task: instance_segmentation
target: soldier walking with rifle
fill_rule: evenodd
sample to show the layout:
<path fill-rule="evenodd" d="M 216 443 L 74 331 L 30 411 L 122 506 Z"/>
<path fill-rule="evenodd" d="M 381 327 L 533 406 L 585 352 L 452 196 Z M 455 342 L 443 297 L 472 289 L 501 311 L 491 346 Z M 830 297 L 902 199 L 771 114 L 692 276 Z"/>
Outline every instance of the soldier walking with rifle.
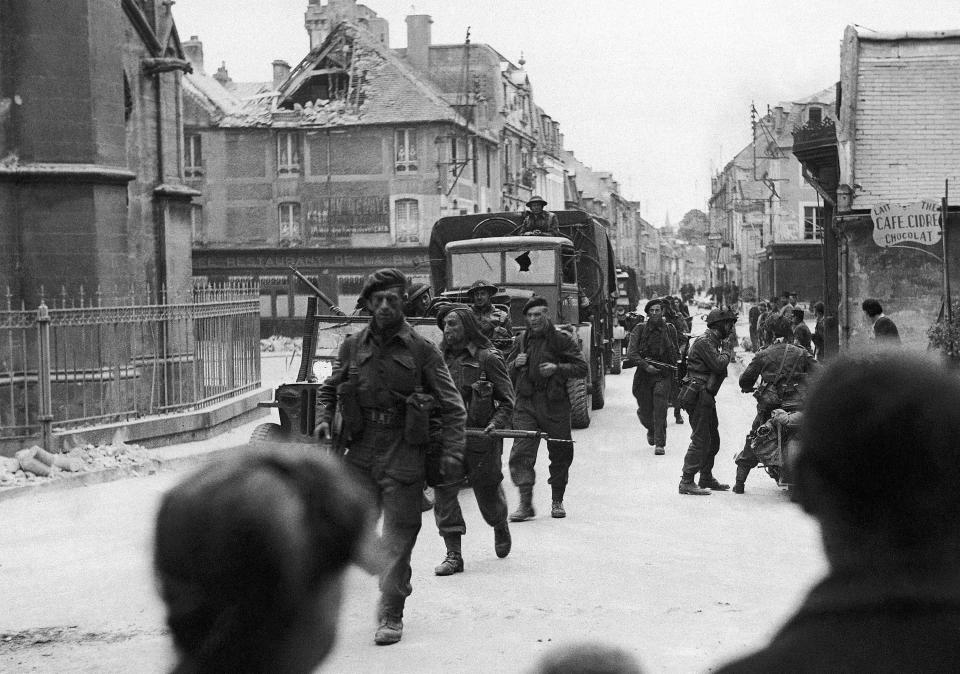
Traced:
<path fill-rule="evenodd" d="M 445 483 L 462 479 L 466 410 L 437 346 L 414 331 L 402 314 L 407 279 L 396 269 L 380 269 L 369 276 L 361 294 L 373 316 L 368 326 L 343 340 L 333 372 L 320 388 L 317 433 L 328 438 L 335 409 L 339 406 L 344 426 L 337 444 L 345 449 L 345 460 L 383 516 L 380 550 L 382 561 L 379 583 L 380 597 L 375 642 L 380 645 L 393 644 L 402 638 L 404 601 L 412 593 L 410 559 L 421 525 L 421 502 L 425 471 L 424 455 L 430 440 L 430 415 L 435 407 L 443 425 L 441 469 Z"/>
<path fill-rule="evenodd" d="M 563 501 L 573 455 L 570 414 L 571 408 L 566 383 L 568 379 L 586 377 L 589 367 L 572 335 L 556 328 L 548 316 L 548 304 L 545 298 L 534 296 L 525 304 L 523 312 L 528 328 L 516 338 L 507 360 L 507 366 L 513 380 L 517 397 L 513 423 L 514 429 L 544 432 L 551 436 L 547 443 L 552 501 L 551 515 L 555 518 L 566 517 Z M 510 521 L 525 521 L 535 517 L 532 498 L 535 481 L 535 464 L 540 440 L 539 436 L 519 438 L 513 443 L 509 462 L 511 478 L 520 491 L 520 505 L 510 516 Z"/>
<path fill-rule="evenodd" d="M 712 473 L 716 456 L 720 447 L 720 440 L 715 397 L 727 375 L 727 368 L 733 357 L 732 347 L 726 342 L 736 321 L 736 315 L 727 310 L 713 309 L 707 316 L 707 331 L 696 339 L 690 347 L 688 359 L 688 371 L 679 394 L 679 400 L 690 415 L 691 429 L 691 440 L 684 459 L 679 493 L 686 495 L 709 495 L 712 490 L 728 490 L 730 485 L 719 482 Z M 700 474 L 699 487 L 694 482 L 696 473 Z"/>
<path fill-rule="evenodd" d="M 502 484 L 502 439 L 490 434 L 509 426 L 514 407 L 514 392 L 503 358 L 484 334 L 476 315 L 467 307 L 448 306 L 440 310 L 436 321 L 444 334 L 441 345 L 444 360 L 467 409 L 467 427 L 477 432 L 467 436 L 465 456 L 466 471 L 482 517 L 494 530 L 494 549 L 499 558 L 507 557 L 511 549 L 511 537 L 508 524 L 508 508 Z M 446 547 L 446 558 L 434 569 L 437 576 L 447 576 L 465 570 L 460 540 L 467 530 L 457 498 L 461 483 L 441 483 L 435 486 L 435 520 Z"/>
<path fill-rule="evenodd" d="M 634 327 L 631 332 L 626 359 L 636 364 L 632 390 L 638 406 L 637 415 L 647 431 L 647 443 L 655 447 L 655 455 L 665 455 L 667 410 L 669 405 L 679 357 L 676 327 L 664 319 L 664 299 L 652 299 L 646 303 L 644 310 L 648 317 L 647 321 Z"/>

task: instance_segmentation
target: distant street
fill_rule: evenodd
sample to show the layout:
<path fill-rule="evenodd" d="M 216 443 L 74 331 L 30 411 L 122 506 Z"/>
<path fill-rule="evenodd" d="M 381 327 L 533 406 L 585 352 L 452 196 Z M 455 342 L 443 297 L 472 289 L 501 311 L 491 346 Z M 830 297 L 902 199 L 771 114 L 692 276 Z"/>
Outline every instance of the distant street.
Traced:
<path fill-rule="evenodd" d="M 689 425 L 668 424 L 667 456 L 655 457 L 643 438 L 630 391 L 632 371 L 608 378 L 606 408 L 593 414 L 590 428 L 574 433 L 577 444 L 564 520 L 550 519 L 545 450 L 541 450 L 534 501 L 537 519 L 513 525 L 514 551 L 503 561 L 494 556 L 492 530 L 483 523 L 469 491 L 461 499 L 469 531 L 463 540 L 466 573 L 440 579 L 431 572 L 445 552 L 431 513 L 427 513 L 413 559 L 414 592 L 407 605 L 403 642 L 387 648 L 373 646 L 376 578 L 351 570 L 338 645 L 324 668 L 332 672 L 522 672 L 552 645 L 578 640 L 600 640 L 629 648 L 651 672 L 699 672 L 763 642 L 779 625 L 825 568 L 816 528 L 762 470 L 752 473 L 744 496 L 718 492 L 708 497 L 685 497 L 676 493 L 683 453 L 689 440 Z M 31 495 L 4 501 L 4 535 L 0 544 L 0 573 L 4 579 L 4 610 L 0 620 L 0 671 L 123 671 L 168 672 L 173 659 L 150 569 L 151 530 L 158 497 L 181 476 L 168 473 L 85 488 Z M 733 482 L 733 457 L 752 419 L 752 399 L 736 390 L 734 365 L 719 397 L 723 444 L 715 473 L 722 481 Z M 511 509 L 518 497 L 507 476 L 505 485 Z"/>

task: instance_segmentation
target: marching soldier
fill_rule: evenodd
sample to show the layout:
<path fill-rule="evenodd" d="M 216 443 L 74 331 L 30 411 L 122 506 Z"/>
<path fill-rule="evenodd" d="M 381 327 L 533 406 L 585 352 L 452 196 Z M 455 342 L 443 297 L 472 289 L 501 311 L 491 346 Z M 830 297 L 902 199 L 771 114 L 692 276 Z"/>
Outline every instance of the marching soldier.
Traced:
<path fill-rule="evenodd" d="M 517 430 L 537 430 L 545 432 L 552 438 L 571 440 L 570 402 L 566 383 L 568 379 L 586 377 L 589 367 L 572 335 L 556 328 L 548 316 L 548 304 L 545 298 L 534 296 L 525 304 L 523 312 L 528 328 L 516 338 L 507 360 L 507 367 L 512 377 L 517 398 L 512 427 Z M 535 516 L 532 499 L 539 438 L 518 438 L 513 444 L 509 461 L 511 478 L 520 491 L 520 505 L 510 516 L 510 522 L 527 521 Z M 566 516 L 563 500 L 573 456 L 573 444 L 547 441 L 552 498 L 551 517 L 561 518 Z"/>
<path fill-rule="evenodd" d="M 753 392 L 754 385 L 759 376 L 761 384 L 755 394 L 757 401 L 757 412 L 743 449 L 735 458 L 737 470 L 733 493 L 744 494 L 745 482 L 750 472 L 759 462 L 752 448 L 755 431 L 764 423 L 769 420 L 774 409 L 780 408 L 788 412 L 800 411 L 804 402 L 806 376 L 818 366 L 811 353 L 798 345 L 789 343 L 793 335 L 791 322 L 785 316 L 777 316 L 769 321 L 769 328 L 778 340 L 758 353 L 743 372 L 739 380 L 740 389 L 745 393 Z"/>
<path fill-rule="evenodd" d="M 633 393 L 638 405 L 637 415 L 647 431 L 647 443 L 655 447 L 654 455 L 665 455 L 667 410 L 670 401 L 676 364 L 679 358 L 676 327 L 663 317 L 664 299 L 653 299 L 646 303 L 644 310 L 648 317 L 647 322 L 636 325 L 630 336 L 627 359 L 636 363 L 633 385 Z"/>
<path fill-rule="evenodd" d="M 727 368 L 734 356 L 732 348 L 727 341 L 736 320 L 736 315 L 727 310 L 712 309 L 706 319 L 708 330 L 694 341 L 690 348 L 688 359 L 688 371 L 679 395 L 681 402 L 690 415 L 691 429 L 691 441 L 685 456 L 678 493 L 686 495 L 709 495 L 712 491 L 728 490 L 730 485 L 718 482 L 712 472 L 720 443 L 715 397 L 727 375 Z M 694 482 L 696 473 L 700 473 L 699 488 Z"/>
<path fill-rule="evenodd" d="M 344 428 L 340 444 L 346 447 L 345 459 L 384 516 L 380 545 L 383 562 L 379 584 L 381 592 L 375 641 L 379 646 L 398 642 L 402 635 L 402 618 L 405 600 L 412 593 L 410 558 L 421 524 L 421 500 L 425 474 L 424 453 L 429 440 L 429 416 L 435 406 L 444 426 L 441 463 L 445 483 L 462 478 L 466 408 L 437 347 L 412 329 L 402 314 L 406 283 L 404 275 L 396 269 L 380 269 L 369 276 L 361 294 L 373 316 L 368 326 L 343 340 L 333 372 L 320 389 L 318 435 L 328 438 L 333 414 L 339 402 Z"/>
<path fill-rule="evenodd" d="M 665 319 L 674 325 L 677 331 L 677 341 L 679 354 L 678 359 L 678 369 L 673 373 L 669 403 L 674 409 L 675 423 L 681 426 L 684 422 L 681 412 L 681 407 L 677 400 L 679 386 L 686 369 L 686 360 L 690 339 L 689 335 L 692 321 L 684 312 L 685 308 L 678 297 L 668 296 L 665 300 L 664 309 Z"/>
<path fill-rule="evenodd" d="M 444 334 L 441 346 L 444 359 L 467 410 L 467 426 L 488 432 L 509 427 L 514 407 L 514 392 L 503 358 L 481 331 L 476 316 L 469 308 L 451 306 L 440 311 L 437 321 Z M 482 517 L 494 530 L 494 547 L 498 557 L 505 558 L 511 550 L 511 537 L 508 525 L 508 509 L 502 485 L 502 438 L 467 437 L 465 454 L 466 470 Z M 460 543 L 466 528 L 458 500 L 459 484 L 440 484 L 436 488 L 435 520 L 446 547 L 446 558 L 435 570 L 436 575 L 447 576 L 465 570 Z"/>

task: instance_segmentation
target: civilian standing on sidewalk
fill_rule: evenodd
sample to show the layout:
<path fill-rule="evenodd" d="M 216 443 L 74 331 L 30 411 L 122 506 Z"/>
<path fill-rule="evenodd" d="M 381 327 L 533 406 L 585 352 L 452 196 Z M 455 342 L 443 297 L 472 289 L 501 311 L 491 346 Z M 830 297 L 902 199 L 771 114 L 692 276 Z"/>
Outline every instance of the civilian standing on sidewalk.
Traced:
<path fill-rule="evenodd" d="M 503 358 L 483 332 L 479 321 L 471 308 L 451 306 L 440 310 L 436 321 L 444 334 L 441 345 L 444 360 L 467 409 L 467 428 L 481 428 L 486 432 L 509 427 L 514 407 L 514 392 Z M 465 455 L 466 472 L 482 517 L 494 530 L 494 544 L 496 555 L 502 559 L 511 551 L 511 537 L 508 524 L 508 508 L 502 484 L 502 462 L 503 440 L 498 438 L 467 437 Z M 436 575 L 447 576 L 464 570 L 461 543 L 466 527 L 458 499 L 461 484 L 436 486 L 435 520 L 446 547 L 446 559 L 434 569 Z"/>

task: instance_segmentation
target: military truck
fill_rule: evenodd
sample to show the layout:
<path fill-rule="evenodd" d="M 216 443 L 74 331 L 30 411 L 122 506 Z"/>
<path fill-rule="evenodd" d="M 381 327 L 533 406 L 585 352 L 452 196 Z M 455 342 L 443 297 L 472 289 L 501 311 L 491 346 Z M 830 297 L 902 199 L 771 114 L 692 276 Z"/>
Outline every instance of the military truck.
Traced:
<path fill-rule="evenodd" d="M 582 211 L 556 211 L 562 237 L 519 235 L 522 213 L 479 214 L 441 218 L 434 225 L 429 246 L 432 285 L 438 294 L 455 293 L 479 278 L 495 283 L 509 299 L 510 312 L 515 332 L 523 329 L 522 307 L 534 293 L 547 299 L 554 323 L 575 336 L 590 367 L 588 378 L 568 381 L 572 407 L 572 424 L 575 429 L 589 426 L 590 410 L 603 408 L 607 368 L 614 358 L 615 310 L 617 295 L 616 262 L 605 221 Z"/>
<path fill-rule="evenodd" d="M 522 215 L 515 212 L 441 218 L 434 226 L 430 242 L 431 274 L 434 292 L 449 299 L 464 300 L 463 288 L 480 278 L 491 281 L 503 290 L 496 300 L 508 305 L 515 331 L 523 328 L 522 306 L 534 294 L 546 297 L 552 308 L 551 317 L 558 326 L 571 332 L 577 339 L 591 368 L 588 377 L 567 382 L 572 404 L 572 424 L 575 429 L 589 426 L 590 410 L 603 408 L 606 369 L 612 358 L 617 290 L 615 258 L 604 221 L 581 211 L 559 211 L 558 215 L 562 237 L 516 236 Z M 272 401 L 261 405 L 277 408 L 281 424 L 265 423 L 256 428 L 251 438 L 251 444 L 278 442 L 315 442 L 316 400 L 320 382 L 313 369 L 317 360 L 334 361 L 344 339 L 369 324 L 370 316 L 346 316 L 302 275 L 297 276 L 315 292 L 307 304 L 301 362 L 296 382 L 280 384 Z M 442 334 L 434 317 L 406 319 L 420 333 L 439 344 Z M 330 308 L 331 315 L 321 315 L 320 302 Z"/>

